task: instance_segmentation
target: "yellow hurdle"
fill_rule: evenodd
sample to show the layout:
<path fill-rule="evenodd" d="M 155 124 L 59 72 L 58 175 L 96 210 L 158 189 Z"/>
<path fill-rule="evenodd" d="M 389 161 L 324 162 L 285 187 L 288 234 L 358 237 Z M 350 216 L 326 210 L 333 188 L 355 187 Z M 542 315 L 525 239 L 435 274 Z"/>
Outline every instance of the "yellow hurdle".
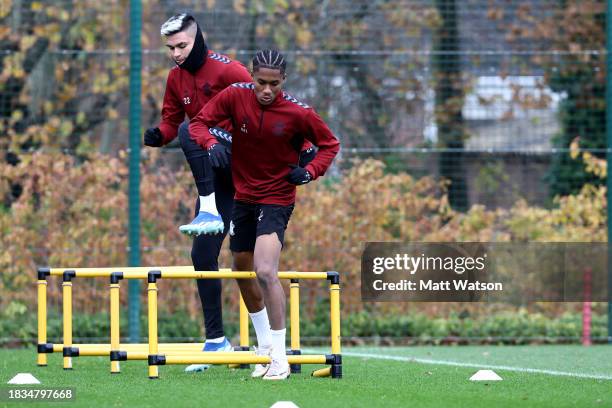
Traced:
<path fill-rule="evenodd" d="M 63 354 L 63 367 L 66 371 L 72 369 L 72 356 L 70 351 L 72 346 L 72 286 L 71 277 L 73 276 L 68 270 L 64 275 L 64 281 L 62 284 L 63 308 L 63 332 L 64 336 L 63 341 L 64 345 Z"/>
<path fill-rule="evenodd" d="M 290 335 L 291 349 L 287 354 L 294 355 L 300 355 L 301 353 L 300 345 L 299 314 L 299 279 L 290 279 Z M 301 373 L 301 364 L 290 364 L 291 373 Z"/>
<path fill-rule="evenodd" d="M 249 349 L 249 324 L 248 311 L 242 295 L 240 295 L 240 326 L 239 331 L 240 343 L 240 347 L 243 348 Z"/>
<path fill-rule="evenodd" d="M 88 278 L 103 277 L 110 277 L 111 274 L 121 270 L 125 279 L 148 279 L 149 272 L 158 271 L 163 278 L 178 279 L 255 279 L 257 274 L 253 271 L 246 271 L 234 272 L 229 269 L 221 269 L 218 271 L 195 271 L 193 266 L 171 266 L 169 267 L 134 267 L 114 268 L 110 267 L 100 268 L 40 268 L 39 270 L 48 270 L 48 275 L 55 276 L 62 276 L 65 272 L 69 271 L 74 273 L 74 277 Z M 315 279 L 322 280 L 327 279 L 327 272 L 299 272 L 292 271 L 288 272 L 278 272 L 279 279 Z"/>
<path fill-rule="evenodd" d="M 313 371 L 312 376 L 315 377 L 329 377 L 331 374 L 331 367 L 327 367 L 325 368 Z"/>
<path fill-rule="evenodd" d="M 111 343 L 108 351 L 116 351 L 120 351 L 120 316 L 119 309 L 120 305 L 119 298 L 120 292 L 120 287 L 119 283 L 110 283 L 110 317 Z M 120 362 L 113 359 L 111 361 L 111 373 L 115 374 L 120 372 Z"/>
<path fill-rule="evenodd" d="M 254 354 L 244 354 L 240 352 L 223 355 L 219 353 L 204 353 L 181 356 L 174 355 L 166 356 L 161 355 L 158 365 L 181 364 L 225 364 L 229 363 L 238 364 L 269 364 L 271 359 L 269 356 L 258 356 Z M 304 355 L 294 356 L 288 355 L 289 364 L 325 364 L 328 360 L 327 355 Z"/>
<path fill-rule="evenodd" d="M 239 344 L 238 350 L 244 352 L 250 350 L 249 343 L 249 320 L 247 307 L 241 294 L 240 293 L 239 302 Z M 227 366 L 230 368 L 235 368 L 248 369 L 250 365 L 246 364 L 240 364 L 234 363 Z"/>
<path fill-rule="evenodd" d="M 228 364 L 232 367 L 246 368 L 249 364 L 269 363 L 269 357 L 255 355 L 249 348 L 249 322 L 248 313 L 244 300 L 240 296 L 240 346 L 232 353 L 202 353 L 202 343 L 158 343 L 158 296 L 157 279 L 256 279 L 256 272 L 232 272 L 230 268 L 217 271 L 195 271 L 192 266 L 171 266 L 163 267 L 89 268 L 38 268 L 38 344 L 37 365 L 42 366 L 48 365 L 46 353 L 63 352 L 63 369 L 72 369 L 72 356 L 111 356 L 111 373 L 120 373 L 120 361 L 131 360 L 149 360 L 148 373 L 150 379 L 159 378 L 159 365 L 172 364 Z M 301 364 L 326 364 L 330 367 L 314 371 L 312 375 L 316 377 L 330 376 L 334 378 L 342 378 L 340 323 L 340 297 L 339 274 L 335 272 L 290 272 L 278 272 L 279 279 L 290 279 L 290 326 L 291 348 L 287 353 L 292 372 L 301 372 Z M 110 277 L 110 344 L 72 344 L 72 279 L 77 277 L 85 278 Z M 299 323 L 299 279 L 309 279 L 330 280 L 331 355 L 301 355 Z M 120 279 L 147 279 L 149 335 L 149 342 L 142 344 L 120 344 Z M 47 344 L 47 276 L 62 276 L 63 314 L 63 344 Z"/>
<path fill-rule="evenodd" d="M 149 337 L 149 355 L 158 355 L 158 330 L 157 325 L 158 321 L 157 314 L 157 292 L 158 290 L 155 281 L 149 280 L 148 287 L 148 315 Z M 148 369 L 148 374 L 150 379 L 154 379 L 159 377 L 159 371 L 157 366 L 149 364 Z"/>
<path fill-rule="evenodd" d="M 332 356 L 334 356 L 334 361 L 330 368 L 330 375 L 334 378 L 342 378 L 341 345 L 340 318 L 340 293 L 339 278 L 331 282 L 330 287 L 330 305 L 331 327 L 331 346 Z"/>
<path fill-rule="evenodd" d="M 47 324 L 46 326 L 47 318 L 47 282 L 45 278 L 41 280 L 39 276 L 37 283 L 38 291 L 37 289 L 38 297 L 38 342 L 37 365 L 40 366 L 47 366 L 47 356 L 41 346 L 47 343 Z"/>
<path fill-rule="evenodd" d="M 332 354 L 326 355 L 299 355 L 299 331 L 292 330 L 292 347 L 297 348 L 296 353 L 292 349 L 288 356 L 288 360 L 291 365 L 308 364 L 329 364 L 328 370 L 316 370 L 312 375 L 317 377 L 328 376 L 335 378 L 342 378 L 342 360 L 340 352 L 340 295 L 339 274 L 335 272 L 324 273 L 320 272 L 311 273 L 297 272 L 278 272 L 279 278 L 292 279 L 294 293 L 290 300 L 290 316 L 292 328 L 299 325 L 299 300 L 295 291 L 299 290 L 296 280 L 306 275 L 309 279 L 326 279 L 330 281 L 330 309 Z M 266 364 L 270 362 L 270 356 L 246 355 L 242 353 L 234 353 L 230 355 L 217 355 L 217 353 L 201 353 L 190 355 L 179 355 L 175 353 L 153 354 L 153 350 L 157 350 L 157 342 L 156 333 L 149 331 L 150 353 L 148 357 L 149 369 L 153 366 L 172 364 Z M 150 273 L 148 282 L 155 282 L 160 278 L 176 278 L 193 277 L 186 273 Z M 149 327 L 157 327 L 157 322 L 152 320 L 157 318 L 157 312 L 151 310 L 157 308 L 157 299 L 156 294 L 154 300 L 149 296 Z M 224 272 L 228 277 L 237 278 L 252 278 L 252 272 Z M 156 376 L 149 375 L 149 378 L 159 378 L 159 371 Z M 202 273 L 197 277 L 202 277 L 207 273 Z"/>
<path fill-rule="evenodd" d="M 108 356 L 112 349 L 112 345 L 105 343 L 97 344 L 91 343 L 89 344 L 72 344 L 72 347 L 79 356 L 86 355 L 91 355 Z M 196 352 L 201 352 L 203 347 L 203 343 L 162 343 L 157 345 L 160 352 L 164 352 L 171 351 L 195 353 Z M 147 352 L 149 348 L 149 343 L 141 343 L 135 344 L 125 344 L 121 345 L 121 349 L 128 352 L 141 351 Z M 62 352 L 65 345 L 63 344 L 53 344 L 53 352 Z"/>

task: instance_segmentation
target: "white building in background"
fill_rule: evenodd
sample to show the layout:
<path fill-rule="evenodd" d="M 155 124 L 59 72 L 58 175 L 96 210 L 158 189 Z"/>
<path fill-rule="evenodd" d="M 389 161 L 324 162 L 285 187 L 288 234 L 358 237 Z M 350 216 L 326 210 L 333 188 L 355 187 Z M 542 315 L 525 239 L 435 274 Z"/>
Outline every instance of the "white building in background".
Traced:
<path fill-rule="evenodd" d="M 552 148 L 551 140 L 559 131 L 558 107 L 563 95 L 554 92 L 546 86 L 544 78 L 540 76 L 480 76 L 475 79 L 472 89 L 466 94 L 462 114 L 466 122 L 470 136 L 466 143 L 466 150 L 484 150 L 546 152 Z"/>
<path fill-rule="evenodd" d="M 546 86 L 543 76 L 479 76 L 474 79 L 473 85 L 465 95 L 462 115 L 467 127 L 468 138 L 464 148 L 471 151 L 530 152 L 543 153 L 552 150 L 552 139 L 560 130 L 558 111 L 559 104 L 565 96 L 554 92 Z M 435 120 L 435 91 L 430 89 L 426 101 L 426 116 L 427 124 L 422 135 L 425 140 L 435 145 L 438 139 L 438 130 Z"/>

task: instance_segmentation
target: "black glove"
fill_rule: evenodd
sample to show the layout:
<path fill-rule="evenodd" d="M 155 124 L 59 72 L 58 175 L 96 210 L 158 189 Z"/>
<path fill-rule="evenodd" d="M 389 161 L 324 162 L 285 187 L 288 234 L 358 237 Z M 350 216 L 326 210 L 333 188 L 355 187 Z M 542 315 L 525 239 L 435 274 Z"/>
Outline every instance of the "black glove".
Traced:
<path fill-rule="evenodd" d="M 307 149 L 301 151 L 299 157 L 299 165 L 300 167 L 304 167 L 308 164 L 315 158 L 316 152 L 315 148 L 312 146 Z"/>
<path fill-rule="evenodd" d="M 208 148 L 208 152 L 210 160 L 212 167 L 217 168 L 225 168 L 229 166 L 230 161 L 229 154 L 226 147 L 218 143 L 217 143 Z"/>
<path fill-rule="evenodd" d="M 288 181 L 292 184 L 297 185 L 301 185 L 309 183 L 312 179 L 312 175 L 305 169 L 296 165 L 292 164 L 288 166 L 292 168 L 292 169 L 288 175 Z"/>
<path fill-rule="evenodd" d="M 144 145 L 154 147 L 158 147 L 162 146 L 163 136 L 158 128 L 150 128 L 145 131 L 143 139 L 144 139 Z"/>

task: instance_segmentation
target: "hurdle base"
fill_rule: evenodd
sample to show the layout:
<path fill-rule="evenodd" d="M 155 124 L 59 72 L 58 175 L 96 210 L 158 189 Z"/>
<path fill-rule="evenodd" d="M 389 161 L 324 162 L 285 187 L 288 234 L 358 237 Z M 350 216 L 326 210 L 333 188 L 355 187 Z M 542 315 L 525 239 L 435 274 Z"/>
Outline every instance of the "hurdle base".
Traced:
<path fill-rule="evenodd" d="M 238 346 L 233 349 L 236 351 L 250 351 L 250 347 L 248 346 Z M 233 368 L 242 369 L 250 369 L 250 364 L 236 364 L 237 367 L 233 367 Z"/>
<path fill-rule="evenodd" d="M 334 364 L 334 365 L 321 369 L 313 371 L 310 376 L 317 377 L 325 377 L 338 378 L 338 379 L 342 378 L 342 365 L 340 364 Z"/>
<path fill-rule="evenodd" d="M 313 371 L 311 375 L 314 377 L 323 377 L 342 378 L 342 358 L 341 354 L 331 354 L 326 356 L 326 363 L 331 365 L 325 368 Z"/>
<path fill-rule="evenodd" d="M 340 364 L 335 364 L 331 366 L 331 377 L 334 378 L 338 378 L 338 379 L 342 378 L 342 365 Z"/>
<path fill-rule="evenodd" d="M 290 364 L 290 370 L 291 374 L 300 374 L 301 372 L 301 364 L 293 363 L 295 364 Z M 301 350 L 288 350 L 286 355 L 301 355 Z"/>
<path fill-rule="evenodd" d="M 311 373 L 311 376 L 316 377 L 329 377 L 331 374 L 331 367 L 326 367 L 326 368 L 315 370 Z"/>
<path fill-rule="evenodd" d="M 53 343 L 42 343 L 37 345 L 37 350 L 39 354 L 53 353 L 54 351 Z"/>

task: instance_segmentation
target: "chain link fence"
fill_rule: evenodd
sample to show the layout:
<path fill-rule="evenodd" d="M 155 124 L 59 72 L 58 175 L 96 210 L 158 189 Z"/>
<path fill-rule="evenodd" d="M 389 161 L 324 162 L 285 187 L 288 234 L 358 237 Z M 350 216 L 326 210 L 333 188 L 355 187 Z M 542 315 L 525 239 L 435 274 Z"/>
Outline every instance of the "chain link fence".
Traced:
<path fill-rule="evenodd" d="M 289 61 L 287 91 L 316 108 L 340 140 L 343 148 L 327 178 L 340 183 L 358 160 L 377 159 L 384 163 L 384 174 L 406 173 L 416 180 L 427 177 L 443 186 L 433 197 L 443 194 L 457 217 L 473 216 L 478 208 L 494 213 L 526 208 L 550 213 L 563 204 L 559 197 L 582 196 L 591 207 L 585 212 L 597 221 L 575 221 L 588 227 L 582 236 L 569 232 L 559 240 L 599 239 L 606 225 L 604 195 L 581 196 L 586 184 L 596 189 L 605 184 L 605 175 L 597 171 L 606 152 L 605 93 L 606 76 L 605 1 L 565 1 L 441 0 L 365 1 L 329 0 L 320 2 L 289 0 L 143 1 L 142 129 L 158 123 L 167 72 L 172 66 L 159 35 L 159 27 L 169 16 L 187 10 L 201 23 L 209 48 L 248 64 L 256 49 L 278 47 Z M 44 199 L 55 183 L 38 184 L 27 178 L 27 167 L 60 155 L 66 167 L 85 166 L 99 156 L 124 159 L 128 147 L 129 1 L 121 0 L 100 2 L 64 0 L 50 1 L 16 0 L 0 2 L 0 147 L 5 171 L 0 178 L 0 214 L 4 215 L 2 245 L 11 250 L 0 261 L 5 271 L 2 303 L 33 301 L 21 275 L 32 275 L 34 266 L 60 262 L 74 266 L 106 266 L 110 262 L 122 262 L 126 241 L 118 238 L 90 259 L 78 239 L 24 241 L 24 231 L 48 234 L 49 226 L 36 220 L 53 211 L 59 215 L 61 204 L 45 208 Z M 143 148 L 143 167 L 148 183 L 155 184 L 160 173 L 168 185 L 179 185 L 176 208 L 167 217 L 167 228 L 189 219 L 195 194 L 181 149 L 171 146 L 158 153 Z M 175 233 L 160 233 L 159 218 L 146 212 L 164 208 L 162 191 L 147 187 L 150 200 L 143 205 L 143 262 L 189 264 L 189 242 Z M 174 305 L 197 320 L 200 312 L 194 284 L 176 285 L 170 297 Z M 361 241 L 337 241 L 331 232 L 323 261 L 311 266 L 333 269 L 335 253 L 349 253 L 358 258 Z M 399 240 L 431 238 L 433 233 L 419 237 L 382 221 L 380 234 L 363 238 Z M 91 289 L 76 300 L 86 309 L 96 310 L 94 299 L 104 299 L 106 288 Z M 117 167 L 118 179 L 92 191 L 120 192 L 126 183 L 125 167 Z M 494 239 L 499 235 L 478 233 L 466 234 L 460 220 L 456 240 Z M 383 312 L 388 306 L 349 304 L 348 310 Z M 317 246 L 303 243 L 296 259 L 308 259 Z M 546 236 L 513 234 L 509 239 L 540 240 Z M 68 224 L 75 222 L 70 211 L 55 220 Z M 38 171 L 57 174 L 57 187 L 62 188 L 61 172 L 42 169 Z M 20 213 L 22 205 L 32 207 L 27 216 Z M 230 255 L 224 247 L 223 262 L 229 265 Z M 229 299 L 236 293 L 233 285 L 224 296 Z M 339 207 L 353 206 L 356 201 L 338 203 Z M 294 245 L 308 240 L 305 236 L 295 238 Z M 16 252 L 25 244 L 27 256 Z M 308 315 L 317 313 L 313 302 Z M 342 267 L 359 268 L 350 263 Z"/>

